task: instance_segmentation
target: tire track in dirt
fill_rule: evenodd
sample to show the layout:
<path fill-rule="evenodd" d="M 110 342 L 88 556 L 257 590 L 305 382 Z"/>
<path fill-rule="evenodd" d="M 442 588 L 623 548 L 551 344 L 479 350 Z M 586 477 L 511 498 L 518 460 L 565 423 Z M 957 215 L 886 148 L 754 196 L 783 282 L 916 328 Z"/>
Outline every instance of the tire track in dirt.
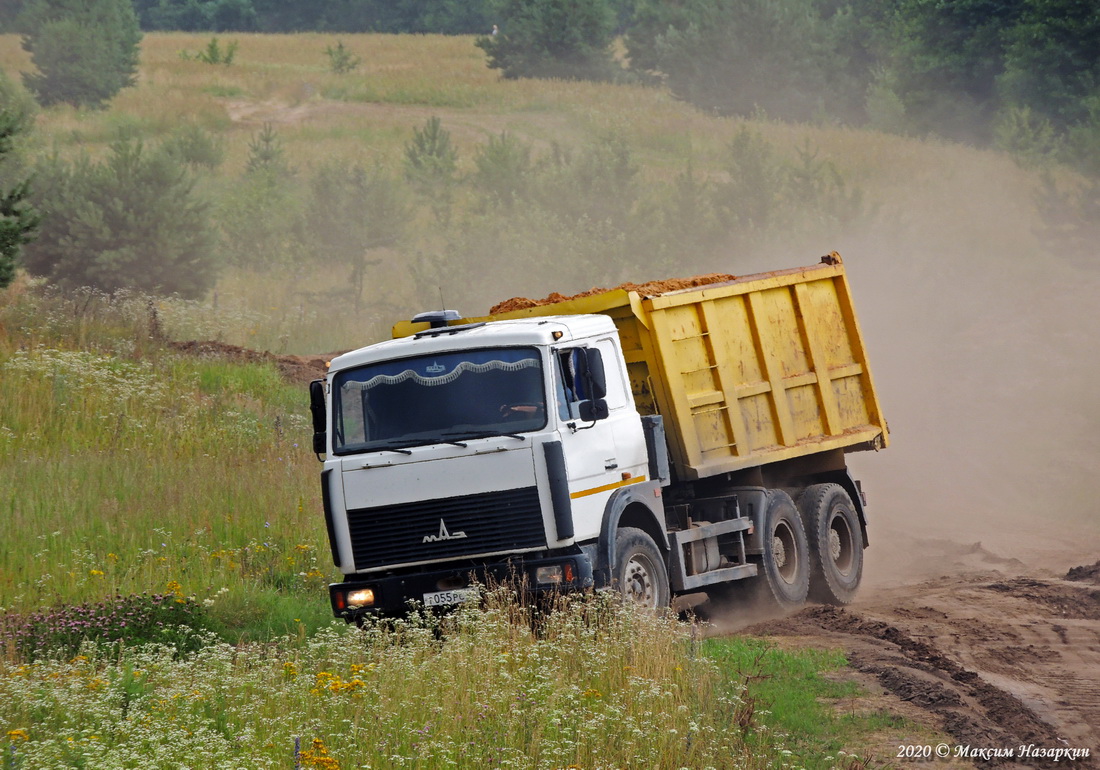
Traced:
<path fill-rule="evenodd" d="M 739 631 L 756 635 L 797 637 L 800 644 L 844 649 L 852 668 L 870 676 L 897 699 L 921 710 L 930 726 L 951 736 L 960 747 L 1016 750 L 1017 758 L 979 759 L 975 766 L 1097 768 L 1100 739 L 1100 576 L 1099 561 L 1095 572 L 1078 581 L 1037 570 L 1021 567 L 1017 575 L 985 570 L 943 576 L 910 585 L 873 590 L 850 608 L 813 606 L 787 617 L 757 623 Z M 1019 748 L 1030 745 L 1047 748 L 1089 749 L 1091 757 L 1071 761 L 1032 756 L 1020 759 Z M 906 762 L 906 767 L 936 767 L 940 762 Z"/>

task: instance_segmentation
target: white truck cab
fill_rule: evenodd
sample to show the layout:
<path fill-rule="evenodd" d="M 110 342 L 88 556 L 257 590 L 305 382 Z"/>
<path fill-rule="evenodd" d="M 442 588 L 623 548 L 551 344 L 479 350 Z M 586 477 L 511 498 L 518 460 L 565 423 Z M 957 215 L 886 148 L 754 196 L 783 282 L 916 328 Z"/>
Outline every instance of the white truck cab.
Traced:
<path fill-rule="evenodd" d="M 661 520 L 660 479 L 654 479 L 642 419 L 635 408 L 616 327 L 605 315 L 575 315 L 437 327 L 351 352 L 332 360 L 327 380 L 317 383 L 327 405 L 319 451 L 324 451 L 323 498 L 334 561 L 347 578 L 329 589 L 335 614 L 350 619 L 364 612 L 401 613 L 414 601 L 430 606 L 456 603 L 473 590 L 471 582 L 520 578 L 532 590 L 587 587 L 609 582 L 607 558 L 600 558 L 599 538 L 606 531 L 611 499 L 646 498 L 655 520 Z"/>

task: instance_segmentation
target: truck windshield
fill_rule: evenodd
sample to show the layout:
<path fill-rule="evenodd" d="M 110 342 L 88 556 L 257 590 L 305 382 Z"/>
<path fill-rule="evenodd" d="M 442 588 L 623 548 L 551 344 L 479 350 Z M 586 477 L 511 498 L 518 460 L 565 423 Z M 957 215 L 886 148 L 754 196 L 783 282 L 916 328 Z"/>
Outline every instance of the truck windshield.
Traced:
<path fill-rule="evenodd" d="M 547 422 L 541 358 L 536 348 L 496 348 L 459 351 L 376 363 L 338 373 L 333 382 L 333 434 L 335 455 L 392 449 L 440 442 L 457 443 L 466 438 L 514 434 L 541 429 Z"/>

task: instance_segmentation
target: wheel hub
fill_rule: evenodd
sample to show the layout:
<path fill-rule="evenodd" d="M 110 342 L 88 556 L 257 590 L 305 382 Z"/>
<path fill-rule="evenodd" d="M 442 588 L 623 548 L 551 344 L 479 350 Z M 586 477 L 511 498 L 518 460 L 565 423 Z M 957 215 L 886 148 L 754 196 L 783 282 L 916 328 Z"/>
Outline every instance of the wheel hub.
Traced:
<path fill-rule="evenodd" d="M 627 565 L 625 573 L 625 579 L 626 587 L 625 594 L 630 601 L 648 606 L 653 605 L 655 593 L 653 587 L 652 578 L 645 564 L 637 560 L 632 559 Z"/>

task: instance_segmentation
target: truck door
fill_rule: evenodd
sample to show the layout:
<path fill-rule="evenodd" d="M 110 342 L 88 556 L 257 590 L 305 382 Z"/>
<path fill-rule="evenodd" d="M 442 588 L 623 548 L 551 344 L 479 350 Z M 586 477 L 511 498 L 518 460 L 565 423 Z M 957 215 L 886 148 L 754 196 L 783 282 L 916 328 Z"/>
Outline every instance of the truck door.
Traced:
<path fill-rule="evenodd" d="M 625 458 L 616 441 L 617 433 L 622 433 L 620 422 L 639 419 L 627 396 L 625 382 L 621 373 L 617 348 L 610 340 L 598 344 L 605 361 L 608 415 L 605 419 L 586 421 L 582 419 L 580 404 L 592 395 L 584 392 L 583 378 L 578 377 L 578 353 L 576 347 L 560 349 L 556 353 L 555 377 L 556 399 L 567 472 L 576 539 L 581 541 L 599 536 L 605 504 L 613 492 L 630 481 L 623 478 L 625 472 L 634 477 L 634 453 L 628 446 Z"/>

